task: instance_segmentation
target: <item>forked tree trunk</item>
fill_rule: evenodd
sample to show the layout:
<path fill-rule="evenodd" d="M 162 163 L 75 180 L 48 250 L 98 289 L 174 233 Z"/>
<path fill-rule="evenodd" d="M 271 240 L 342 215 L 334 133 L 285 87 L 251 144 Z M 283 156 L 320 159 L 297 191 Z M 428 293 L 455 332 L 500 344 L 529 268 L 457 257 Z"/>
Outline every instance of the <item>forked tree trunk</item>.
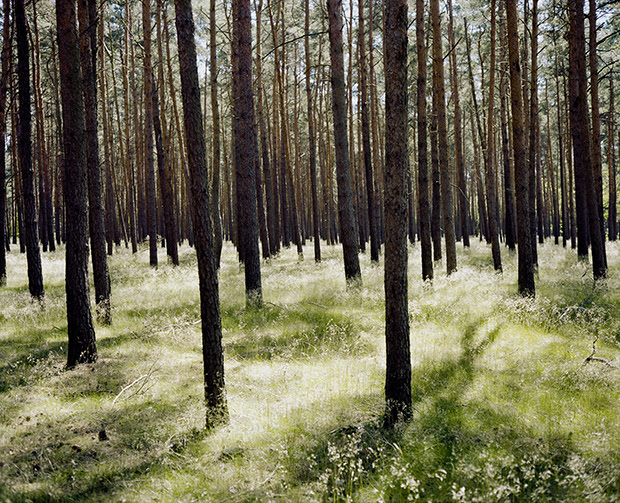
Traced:
<path fill-rule="evenodd" d="M 64 180 L 64 190 L 67 224 L 66 267 L 66 289 L 68 332 L 68 352 L 67 367 L 71 368 L 80 363 L 94 362 L 97 357 L 95 334 L 90 307 L 88 273 L 88 182 L 86 138 L 83 133 L 86 129 L 82 74 L 80 66 L 80 50 L 76 23 L 77 19 L 76 6 L 74 0 L 57 0 L 56 8 L 62 104 L 65 159 Z"/>

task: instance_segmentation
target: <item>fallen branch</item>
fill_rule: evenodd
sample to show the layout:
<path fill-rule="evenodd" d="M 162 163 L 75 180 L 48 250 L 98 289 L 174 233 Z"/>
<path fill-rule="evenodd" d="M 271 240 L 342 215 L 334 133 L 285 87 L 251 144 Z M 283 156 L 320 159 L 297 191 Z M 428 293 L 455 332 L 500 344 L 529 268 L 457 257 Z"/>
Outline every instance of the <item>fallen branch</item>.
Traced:
<path fill-rule="evenodd" d="M 596 352 L 596 348 L 595 346 L 598 339 L 598 336 L 594 339 L 593 344 L 592 353 L 587 357 L 584 360 L 583 364 L 584 366 L 588 364 L 589 362 L 594 361 L 602 363 L 608 366 L 609 367 L 614 367 L 609 360 L 602 358 L 594 356 Z"/>
<path fill-rule="evenodd" d="M 154 370 L 153 369 L 155 362 L 154 362 L 149 370 L 147 374 L 142 375 L 129 384 L 122 388 L 120 392 L 117 394 L 112 403 L 113 407 L 117 401 L 123 393 L 139 383 L 142 383 L 138 390 L 131 395 L 126 398 L 127 399 L 140 393 L 146 384 L 148 380 L 152 375 Z"/>

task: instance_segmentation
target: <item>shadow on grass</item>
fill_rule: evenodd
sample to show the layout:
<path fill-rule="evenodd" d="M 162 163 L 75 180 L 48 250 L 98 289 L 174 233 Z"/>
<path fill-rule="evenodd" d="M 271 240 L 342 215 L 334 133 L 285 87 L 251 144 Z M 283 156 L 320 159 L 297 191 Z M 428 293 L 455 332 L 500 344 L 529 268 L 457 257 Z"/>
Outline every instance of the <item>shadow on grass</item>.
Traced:
<path fill-rule="evenodd" d="M 236 331 L 241 331 L 244 335 L 234 338 L 224 345 L 227 355 L 243 359 L 302 358 L 323 354 L 338 352 L 358 355 L 367 353 L 371 348 L 360 336 L 360 328 L 345 315 L 311 307 L 297 305 L 295 309 L 289 309 L 268 306 L 260 310 L 251 310 L 235 314 Z"/>

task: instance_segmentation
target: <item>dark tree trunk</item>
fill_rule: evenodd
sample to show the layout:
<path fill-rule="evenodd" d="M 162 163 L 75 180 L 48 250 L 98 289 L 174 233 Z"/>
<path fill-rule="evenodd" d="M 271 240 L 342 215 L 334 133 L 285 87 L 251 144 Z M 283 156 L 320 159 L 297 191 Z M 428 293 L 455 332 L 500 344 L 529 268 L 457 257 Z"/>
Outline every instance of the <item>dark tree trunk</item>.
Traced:
<path fill-rule="evenodd" d="M 538 0 L 533 0 L 532 11 L 531 52 L 531 80 L 529 88 L 530 92 L 530 98 L 529 102 L 530 110 L 529 119 L 526 126 L 529 131 L 529 151 L 528 155 L 529 167 L 529 203 L 530 235 L 532 242 L 532 255 L 535 268 L 538 264 L 536 234 L 537 234 L 536 217 L 536 210 L 540 205 L 541 201 L 538 197 L 537 173 L 538 169 L 540 152 L 538 139 L 539 117 L 538 88 Z M 539 232 L 540 237 L 542 238 L 542 232 Z M 527 0 L 525 6 L 527 10 Z"/>
<path fill-rule="evenodd" d="M 313 234 L 315 263 L 321 262 L 321 255 L 319 225 L 319 210 L 316 161 L 316 150 L 314 124 L 312 91 L 311 84 L 311 74 L 309 32 L 310 18 L 310 5 L 309 0 L 305 0 L 304 42 L 305 56 L 305 80 L 307 103 L 309 146 L 309 172 L 311 188 Z M 363 28 L 359 28 L 362 34 Z"/>
<path fill-rule="evenodd" d="M 153 111 L 152 107 L 154 88 L 152 68 L 152 53 L 151 49 L 152 41 L 151 0 L 142 0 L 142 18 L 144 42 L 144 61 L 143 65 L 144 75 L 144 93 L 145 97 L 144 110 L 144 161 L 145 183 L 146 225 L 149 238 L 149 262 L 152 267 L 158 267 L 157 246 L 157 217 L 156 194 L 156 184 L 154 164 L 153 137 Z"/>
<path fill-rule="evenodd" d="M 361 273 L 358 254 L 358 241 L 353 204 L 353 197 L 349 159 L 349 154 L 346 113 L 344 68 L 342 29 L 342 0 L 328 0 L 329 30 L 331 66 L 332 101 L 338 196 L 338 212 L 346 278 L 348 284 L 361 283 Z"/>
<path fill-rule="evenodd" d="M 431 223 L 429 193 L 428 166 L 427 139 L 427 109 L 426 98 L 427 76 L 427 51 L 425 43 L 424 22 L 425 11 L 424 6 L 424 0 L 416 0 L 416 28 L 417 66 L 417 111 L 418 155 L 418 190 L 419 212 L 419 226 L 422 261 L 422 276 L 424 280 L 433 280 L 433 269 L 431 239 Z"/>
<path fill-rule="evenodd" d="M 15 0 L 15 15 L 17 50 L 17 60 L 19 107 L 19 114 L 17 124 L 17 144 L 21 174 L 24 223 L 23 231 L 27 257 L 29 288 L 30 294 L 38 300 L 42 300 L 44 296 L 44 290 L 38 233 L 37 214 L 34 187 L 34 172 L 32 164 L 31 113 L 30 84 L 29 51 L 24 0 Z"/>
<path fill-rule="evenodd" d="M 513 142 L 516 194 L 518 246 L 518 289 L 520 294 L 526 296 L 535 296 L 534 266 L 532 252 L 529 213 L 529 185 L 528 168 L 526 162 L 525 135 L 523 123 L 524 112 L 521 82 L 521 70 L 519 58 L 518 20 L 517 11 L 517 0 L 506 0 L 507 32 L 510 71 L 512 116 Z"/>
<path fill-rule="evenodd" d="M 436 94 L 432 93 L 431 121 L 430 133 L 431 153 L 431 194 L 432 200 L 431 227 L 431 231 L 433 250 L 433 260 L 438 261 L 442 259 L 441 236 L 441 189 L 438 150 L 436 100 Z"/>
<path fill-rule="evenodd" d="M 90 307 L 88 273 L 88 178 L 86 138 L 84 132 L 86 128 L 79 41 L 76 26 L 76 6 L 74 0 L 57 0 L 56 7 L 61 93 L 62 103 L 65 164 L 63 185 L 66 211 L 66 289 L 68 332 L 68 354 L 67 367 L 71 368 L 80 363 L 94 362 L 97 357 L 94 327 Z"/>
<path fill-rule="evenodd" d="M 243 252 L 245 278 L 246 302 L 248 306 L 260 306 L 262 302 L 260 259 L 258 243 L 258 228 L 255 162 L 255 132 L 252 78 L 251 16 L 249 0 L 233 0 L 233 98 L 234 158 L 236 174 L 238 206 L 238 224 L 240 248 Z"/>
<path fill-rule="evenodd" d="M 218 74 L 217 67 L 216 26 L 215 10 L 216 0 L 210 0 L 209 6 L 209 27 L 210 37 L 209 41 L 210 59 L 209 65 L 210 71 L 210 89 L 213 133 L 212 142 L 212 173 L 211 210 L 213 222 L 216 268 L 220 267 L 222 244 L 222 229 L 220 211 L 220 163 L 221 153 L 220 130 L 220 118 L 218 98 L 217 79 Z"/>
<path fill-rule="evenodd" d="M 605 247 L 600 225 L 595 182 L 591 154 L 589 119 L 587 105 L 587 88 L 583 0 L 569 0 L 568 6 L 569 22 L 569 74 L 570 122 L 573 147 L 573 161 L 575 173 L 575 183 L 576 189 L 580 182 L 585 184 L 585 201 L 588 205 L 582 209 L 587 216 L 587 224 L 592 250 L 593 273 L 596 280 L 606 277 L 607 269 Z"/>
<path fill-rule="evenodd" d="M 454 209 L 451 170 L 448 160 L 448 151 L 447 132 L 445 86 L 441 25 L 441 20 L 439 12 L 439 0 L 431 0 L 431 13 L 433 32 L 433 92 L 436 96 L 437 106 L 437 129 L 439 160 L 441 184 L 441 198 L 446 249 L 446 260 L 447 274 L 449 275 L 457 270 L 456 245 L 454 219 Z"/>
<path fill-rule="evenodd" d="M 386 357 L 387 361 L 385 390 L 386 398 L 386 409 L 384 424 L 388 427 L 409 419 L 412 413 L 410 344 L 409 335 L 407 261 L 407 106 L 407 0 L 386 0 L 384 10 L 384 58 L 386 70 L 386 89 L 385 170 L 384 174 L 385 194 L 385 222 L 386 226 L 385 259 L 386 335 Z"/>
<path fill-rule="evenodd" d="M 10 67 L 12 53 L 11 48 L 12 39 L 10 18 L 11 4 L 10 0 L 3 0 L 3 35 L 2 60 L 2 73 L 0 77 L 0 286 L 6 285 L 6 253 L 9 247 L 5 245 L 8 241 L 6 201 L 7 197 L 6 174 L 6 129 L 7 107 L 7 90 L 10 74 Z"/>
<path fill-rule="evenodd" d="M 179 60 L 185 129 L 190 181 L 192 226 L 198 264 L 201 309 L 205 396 L 207 407 L 206 423 L 209 428 L 228 421 L 228 414 L 225 391 L 221 324 L 218 281 L 214 253 L 213 235 L 210 212 L 208 181 L 206 163 L 206 152 L 200 101 L 200 90 L 199 86 L 191 0 L 175 0 L 176 24 L 179 47 Z"/>
<path fill-rule="evenodd" d="M 358 46 L 359 50 L 359 73 L 361 96 L 361 127 L 363 156 L 366 190 L 368 221 L 370 239 L 371 261 L 376 263 L 379 259 L 379 251 L 380 247 L 376 214 L 376 198 L 374 192 L 374 180 L 370 139 L 370 122 L 368 100 L 368 92 L 366 58 L 366 49 L 364 27 L 364 14 L 363 1 L 359 0 L 359 42 Z"/>
<path fill-rule="evenodd" d="M 608 126 L 607 140 L 608 142 L 608 151 L 607 160 L 608 168 L 609 190 L 608 228 L 609 241 L 615 241 L 618 235 L 617 228 L 617 205 L 615 151 L 614 110 L 613 71 L 610 75 L 610 104 L 607 127 Z"/>
<path fill-rule="evenodd" d="M 102 192 L 101 171 L 99 159 L 96 76 L 97 40 L 97 26 L 98 18 L 96 0 L 78 0 L 78 8 L 79 26 L 82 34 L 80 38 L 81 64 L 83 79 L 85 116 L 86 124 L 86 141 L 87 155 L 89 226 L 97 315 L 98 320 L 104 324 L 110 324 L 112 320 L 110 300 L 111 289 L 106 250 L 104 210 Z"/>

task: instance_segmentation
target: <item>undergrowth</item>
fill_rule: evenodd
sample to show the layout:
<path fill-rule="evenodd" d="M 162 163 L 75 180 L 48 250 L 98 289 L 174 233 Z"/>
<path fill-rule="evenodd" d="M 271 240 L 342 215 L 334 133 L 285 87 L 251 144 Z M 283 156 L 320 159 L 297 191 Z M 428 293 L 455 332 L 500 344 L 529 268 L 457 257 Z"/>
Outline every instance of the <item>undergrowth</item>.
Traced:
<path fill-rule="evenodd" d="M 595 285 L 588 264 L 576 260 L 575 253 L 547 243 L 540 247 L 536 299 L 523 299 L 516 294 L 516 256 L 503 250 L 504 274 L 494 274 L 489 247 L 475 241 L 470 249 L 459 248 L 459 270 L 448 278 L 438 261 L 433 284 L 421 282 L 419 246 L 410 246 L 409 301 L 411 336 L 413 419 L 390 433 L 382 429 L 385 352 L 384 335 L 383 269 L 361 255 L 363 288 L 346 290 L 340 248 L 323 246 L 323 262 L 315 264 L 310 243 L 301 262 L 293 248 L 262 264 L 264 307 L 246 311 L 243 275 L 231 245 L 225 245 L 219 282 L 230 424 L 213 431 L 204 430 L 203 378 L 196 263 L 192 248 L 182 246 L 179 267 L 171 267 L 160 249 L 160 268 L 149 268 L 147 248 L 134 255 L 120 247 L 111 258 L 113 326 L 97 326 L 98 362 L 65 371 L 66 333 L 63 250 L 42 254 L 46 296 L 44 305 L 33 304 L 28 293 L 25 256 L 13 252 L 8 255 L 8 284 L 0 290 L 0 501 L 268 501 L 369 502 L 434 501 L 493 502 L 620 501 L 620 373 L 620 246 L 608 244 L 609 279 Z"/>

